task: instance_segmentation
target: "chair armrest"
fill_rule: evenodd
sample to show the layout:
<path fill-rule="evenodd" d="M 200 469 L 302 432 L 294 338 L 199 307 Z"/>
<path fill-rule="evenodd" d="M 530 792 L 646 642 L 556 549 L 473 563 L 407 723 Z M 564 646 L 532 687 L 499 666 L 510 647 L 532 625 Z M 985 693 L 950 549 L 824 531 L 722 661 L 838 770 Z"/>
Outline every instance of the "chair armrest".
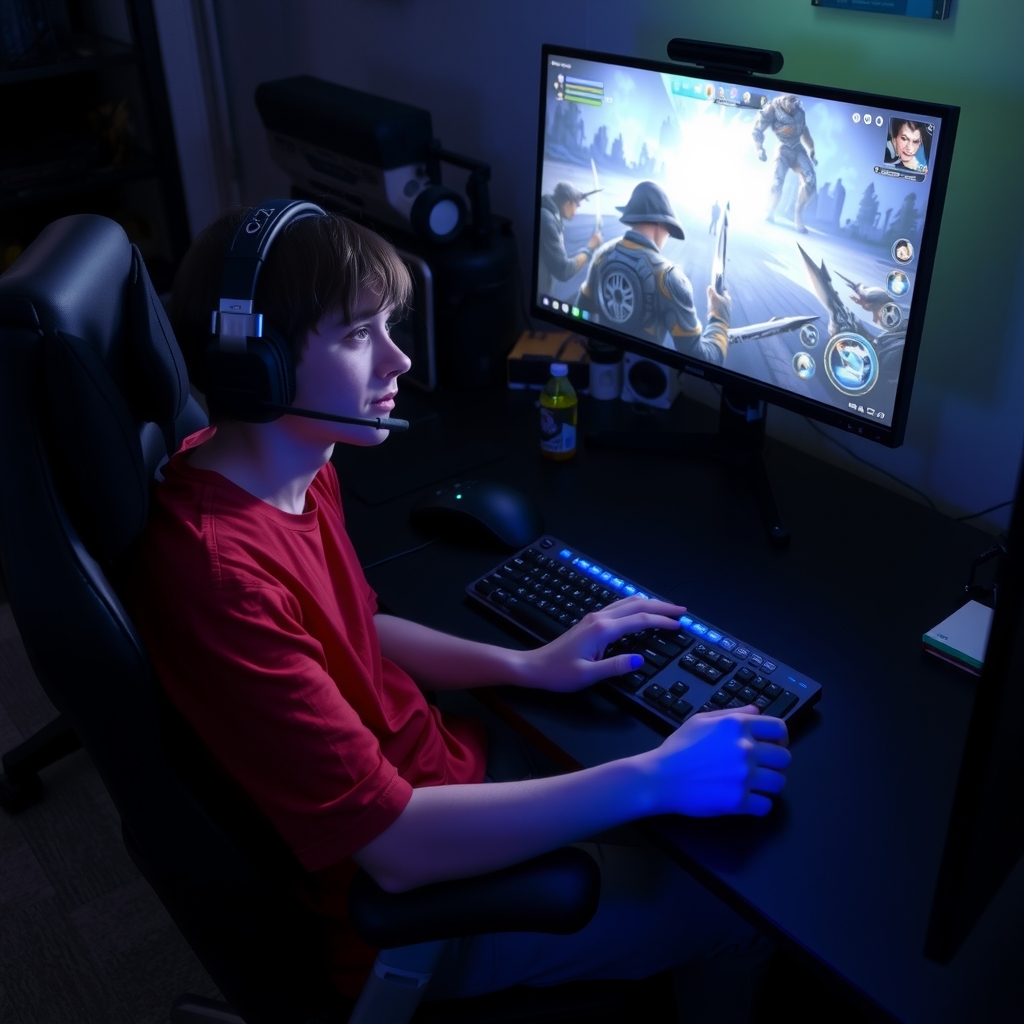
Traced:
<path fill-rule="evenodd" d="M 360 871 L 351 883 L 348 895 L 349 918 L 358 936 L 371 947 L 383 949 L 482 933 L 523 931 L 558 934 L 574 933 L 588 923 L 597 909 L 600 895 L 600 871 L 595 861 L 581 849 L 566 847 L 495 872 L 469 878 L 431 884 L 394 895 L 381 889 L 365 871 Z"/>

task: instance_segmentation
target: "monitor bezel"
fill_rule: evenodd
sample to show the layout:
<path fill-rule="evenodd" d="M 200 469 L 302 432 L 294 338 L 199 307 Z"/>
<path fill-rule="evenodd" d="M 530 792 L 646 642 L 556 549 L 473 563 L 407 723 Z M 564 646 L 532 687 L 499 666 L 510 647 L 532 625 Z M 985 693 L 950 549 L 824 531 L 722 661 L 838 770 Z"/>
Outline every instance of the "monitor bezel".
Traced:
<path fill-rule="evenodd" d="M 903 443 L 921 342 L 959 114 L 958 106 L 921 101 L 732 71 L 715 67 L 700 67 L 544 43 L 542 47 L 530 291 L 530 313 L 539 320 L 649 358 L 692 376 L 726 387 L 887 446 L 896 448 Z M 922 118 L 942 118 L 942 129 L 938 147 L 930 156 L 929 173 L 932 177 L 925 214 L 921 246 L 914 289 L 914 302 L 908 322 L 904 353 L 890 424 L 883 426 L 778 387 L 687 356 L 675 350 L 634 339 L 590 322 L 584 324 L 540 306 L 536 284 L 539 274 L 540 199 L 543 179 L 548 67 L 552 56 L 600 62 L 657 73 L 704 77 L 732 85 L 762 84 L 768 89 L 839 102 L 864 103 L 920 113 Z"/>

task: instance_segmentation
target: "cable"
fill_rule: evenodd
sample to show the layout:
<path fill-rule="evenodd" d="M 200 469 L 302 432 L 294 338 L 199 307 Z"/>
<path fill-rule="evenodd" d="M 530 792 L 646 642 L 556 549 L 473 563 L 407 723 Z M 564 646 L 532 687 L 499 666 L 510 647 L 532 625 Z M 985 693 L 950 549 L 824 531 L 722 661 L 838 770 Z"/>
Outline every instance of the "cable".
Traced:
<path fill-rule="evenodd" d="M 961 516 L 955 517 L 955 521 L 964 522 L 970 520 L 1013 504 L 1013 498 L 999 503 L 977 512 Z"/>
<path fill-rule="evenodd" d="M 924 492 L 902 480 L 893 474 L 876 466 L 854 452 L 841 442 L 827 434 L 813 421 L 809 417 L 804 417 L 810 425 L 821 435 L 839 447 L 852 457 L 896 481 L 906 488 L 921 496 L 933 510 L 940 511 L 932 499 Z M 1013 504 L 1013 498 L 976 512 L 951 518 L 959 522 L 965 522 Z"/>
<path fill-rule="evenodd" d="M 515 263 L 516 273 L 517 293 L 519 312 L 522 316 L 526 326 L 526 329 L 531 337 L 535 334 L 535 329 L 529 315 L 526 299 L 526 289 L 522 272 L 522 268 L 517 257 Z"/>
<path fill-rule="evenodd" d="M 437 539 L 434 538 L 419 545 L 393 554 L 377 560 L 377 561 L 361 566 L 364 572 L 395 559 L 417 552 L 435 543 Z"/>
<path fill-rule="evenodd" d="M 920 496 L 933 511 L 941 511 L 930 496 L 923 491 L 907 483 L 894 474 L 875 465 L 868 460 L 860 456 L 844 444 L 826 433 L 817 423 L 805 416 L 806 421 L 813 429 L 827 440 L 834 444 L 856 460 L 868 466 L 874 470 L 888 477 L 907 489 Z"/>

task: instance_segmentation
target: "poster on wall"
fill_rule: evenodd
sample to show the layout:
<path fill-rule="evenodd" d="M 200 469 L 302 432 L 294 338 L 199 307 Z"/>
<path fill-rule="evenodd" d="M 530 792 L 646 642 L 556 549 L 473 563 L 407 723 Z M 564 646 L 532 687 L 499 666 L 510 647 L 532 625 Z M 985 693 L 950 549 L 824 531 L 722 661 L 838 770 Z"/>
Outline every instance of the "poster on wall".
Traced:
<path fill-rule="evenodd" d="M 877 13 L 934 19 L 945 19 L 949 17 L 952 0 L 811 0 L 812 6 L 862 11 L 872 13 Z"/>

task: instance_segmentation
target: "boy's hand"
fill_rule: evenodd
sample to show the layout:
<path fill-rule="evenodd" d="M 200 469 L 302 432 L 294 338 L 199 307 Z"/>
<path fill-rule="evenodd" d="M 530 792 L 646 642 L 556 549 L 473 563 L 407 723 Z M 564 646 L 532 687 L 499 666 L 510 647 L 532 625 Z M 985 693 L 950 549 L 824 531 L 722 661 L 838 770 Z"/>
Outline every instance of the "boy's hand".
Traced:
<path fill-rule="evenodd" d="M 634 596 L 617 601 L 598 611 L 589 613 L 564 634 L 540 648 L 523 654 L 526 669 L 520 684 L 525 686 L 564 692 L 576 691 L 607 677 L 625 674 L 640 667 L 643 662 L 641 655 L 621 654 L 608 658 L 603 657 L 606 647 L 623 636 L 651 628 L 673 630 L 679 629 L 678 617 L 686 611 L 684 607 L 661 601 Z"/>
<path fill-rule="evenodd" d="M 772 806 L 772 799 L 785 785 L 785 771 L 791 761 L 786 724 L 779 718 L 761 717 L 754 705 L 739 709 L 702 713 L 692 716 L 657 748 L 642 756 L 651 763 L 655 806 L 651 813 L 677 813 L 701 817 L 729 814 L 766 815 Z"/>

